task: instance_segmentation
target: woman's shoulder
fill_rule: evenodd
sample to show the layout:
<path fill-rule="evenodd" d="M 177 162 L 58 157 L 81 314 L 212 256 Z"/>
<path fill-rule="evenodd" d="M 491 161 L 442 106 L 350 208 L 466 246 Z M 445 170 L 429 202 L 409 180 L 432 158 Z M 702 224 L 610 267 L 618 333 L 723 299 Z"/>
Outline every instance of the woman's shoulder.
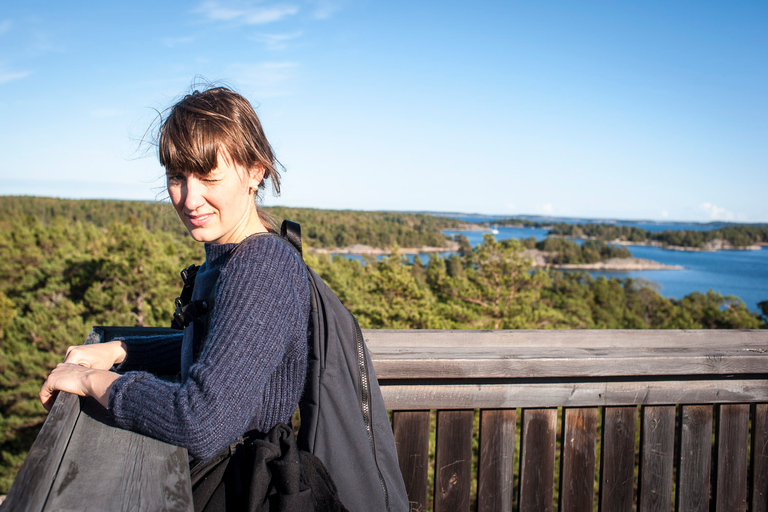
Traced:
<path fill-rule="evenodd" d="M 283 274 L 287 272 L 305 275 L 306 271 L 302 258 L 289 242 L 278 235 L 269 234 L 248 237 L 232 251 L 227 267 L 257 266 L 262 269 L 274 271 Z"/>

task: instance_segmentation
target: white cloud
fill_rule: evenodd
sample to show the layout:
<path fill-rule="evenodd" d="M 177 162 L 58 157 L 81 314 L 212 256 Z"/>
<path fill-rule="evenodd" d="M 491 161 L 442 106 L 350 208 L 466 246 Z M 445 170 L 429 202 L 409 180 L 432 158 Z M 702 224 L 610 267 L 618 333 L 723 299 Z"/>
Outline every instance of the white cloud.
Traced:
<path fill-rule="evenodd" d="M 318 19 L 327 19 L 331 17 L 334 13 L 341 9 L 342 3 L 337 1 L 329 0 L 315 0 L 310 2 L 314 7 L 313 16 Z"/>
<path fill-rule="evenodd" d="M 669 212 L 665 210 L 663 210 L 660 212 L 660 216 L 663 218 L 668 218 L 669 214 Z"/>
<path fill-rule="evenodd" d="M 291 84 L 296 74 L 297 63 L 293 62 L 264 62 L 253 64 L 233 64 L 231 67 L 231 73 L 235 78 L 237 82 L 252 87 L 256 98 L 263 97 L 272 97 L 289 95 Z"/>
<path fill-rule="evenodd" d="M 303 33 L 299 31 L 294 33 L 282 34 L 256 34 L 249 37 L 249 39 L 263 43 L 271 50 L 286 49 L 286 42 L 299 38 Z"/>
<path fill-rule="evenodd" d="M 286 5 L 260 6 L 254 6 L 246 5 L 242 7 L 231 7 L 221 6 L 218 2 L 212 1 L 208 1 L 199 6 L 195 11 L 203 14 L 209 21 L 229 21 L 244 24 L 252 25 L 272 23 L 280 20 L 288 16 L 296 14 L 299 10 L 298 6 Z"/>
<path fill-rule="evenodd" d="M 16 71 L 8 69 L 5 63 L 0 62 L 0 84 L 5 83 L 24 78 L 28 76 L 33 73 L 30 71 Z"/>
<path fill-rule="evenodd" d="M 546 203 L 542 205 L 537 205 L 536 209 L 538 214 L 539 213 L 543 213 L 548 215 L 553 213 L 554 211 L 553 205 L 550 203 Z"/>
<path fill-rule="evenodd" d="M 708 215 L 710 220 L 733 220 L 737 217 L 734 213 L 727 210 L 726 209 L 707 202 L 706 202 L 699 205 L 699 208 L 705 211 Z"/>

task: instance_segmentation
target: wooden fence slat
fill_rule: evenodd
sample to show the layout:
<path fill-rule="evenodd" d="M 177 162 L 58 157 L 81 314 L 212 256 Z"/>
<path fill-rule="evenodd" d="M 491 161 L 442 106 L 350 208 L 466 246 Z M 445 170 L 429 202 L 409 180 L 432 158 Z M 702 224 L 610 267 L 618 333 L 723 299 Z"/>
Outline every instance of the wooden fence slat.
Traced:
<path fill-rule="evenodd" d="M 604 407 L 603 412 L 602 429 L 600 495 L 600 510 L 604 512 L 631 512 L 633 509 L 635 454 L 638 412 L 637 407 Z"/>
<path fill-rule="evenodd" d="M 428 465 L 430 411 L 393 411 L 393 431 L 398 454 L 400 469 L 405 481 L 411 512 L 426 512 L 427 508 L 428 480 Z"/>
<path fill-rule="evenodd" d="M 513 502 L 514 462 L 516 415 L 516 409 L 494 409 L 480 411 L 480 446 L 478 466 L 478 512 L 512 511 Z"/>
<path fill-rule="evenodd" d="M 675 406 L 655 406 L 653 407 L 644 407 L 642 412 L 641 457 L 639 504 L 639 512 L 670 512 L 672 504 L 672 490 L 675 428 Z"/>
<path fill-rule="evenodd" d="M 520 512 L 543 512 L 552 511 L 553 507 L 555 448 L 557 421 L 557 409 L 523 409 L 522 414 L 522 443 L 521 441 L 519 508 Z"/>
<path fill-rule="evenodd" d="M 563 417 L 562 457 L 561 455 L 562 472 L 560 480 L 560 512 L 592 512 L 593 508 L 595 476 L 595 458 L 597 423 L 598 412 L 597 408 L 571 408 L 564 410 Z"/>
<path fill-rule="evenodd" d="M 677 477 L 677 512 L 708 512 L 710 508 L 710 478 L 712 447 L 713 405 L 687 405 L 682 407 L 679 439 L 680 449 L 680 459 Z"/>
<path fill-rule="evenodd" d="M 752 483 L 751 512 L 768 512 L 768 404 L 755 404 L 754 409 L 752 439 Z"/>
<path fill-rule="evenodd" d="M 474 415 L 474 410 L 437 411 L 436 453 L 435 470 L 435 503 L 434 508 L 435 512 L 461 511 L 468 512 L 470 508 L 470 497 L 472 454 L 472 442 Z"/>
<path fill-rule="evenodd" d="M 748 448 L 749 413 L 749 404 L 726 404 L 720 406 L 718 421 L 717 444 L 717 477 L 716 508 L 717 512 L 746 511 Z"/>

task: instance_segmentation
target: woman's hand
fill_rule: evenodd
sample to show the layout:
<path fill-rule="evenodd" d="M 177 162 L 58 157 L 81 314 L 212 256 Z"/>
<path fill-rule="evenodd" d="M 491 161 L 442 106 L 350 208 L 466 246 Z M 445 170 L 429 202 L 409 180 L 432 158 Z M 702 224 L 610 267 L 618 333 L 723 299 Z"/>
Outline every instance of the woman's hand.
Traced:
<path fill-rule="evenodd" d="M 81 396 L 92 396 L 103 406 L 107 409 L 109 396 L 112 385 L 121 375 L 107 370 L 89 368 L 83 365 L 67 363 L 60 363 L 50 374 L 39 392 L 40 400 L 48 412 L 52 407 L 58 391 L 66 391 Z"/>
<path fill-rule="evenodd" d="M 119 364 L 125 359 L 127 352 L 125 344 L 121 341 L 118 340 L 110 342 L 86 345 L 74 346 L 70 346 L 67 351 L 64 362 L 95 369 L 108 370 L 115 364 Z"/>

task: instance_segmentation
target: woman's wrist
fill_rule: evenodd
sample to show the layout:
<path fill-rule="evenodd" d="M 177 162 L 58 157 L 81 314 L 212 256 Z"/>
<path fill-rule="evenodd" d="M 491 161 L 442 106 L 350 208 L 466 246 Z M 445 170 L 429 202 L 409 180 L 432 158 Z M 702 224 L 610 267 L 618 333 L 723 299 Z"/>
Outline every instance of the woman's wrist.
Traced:
<path fill-rule="evenodd" d="M 87 373 L 85 381 L 88 395 L 96 399 L 104 408 L 108 408 L 109 396 L 114 382 L 122 376 L 109 370 L 102 370 L 92 369 Z"/>

